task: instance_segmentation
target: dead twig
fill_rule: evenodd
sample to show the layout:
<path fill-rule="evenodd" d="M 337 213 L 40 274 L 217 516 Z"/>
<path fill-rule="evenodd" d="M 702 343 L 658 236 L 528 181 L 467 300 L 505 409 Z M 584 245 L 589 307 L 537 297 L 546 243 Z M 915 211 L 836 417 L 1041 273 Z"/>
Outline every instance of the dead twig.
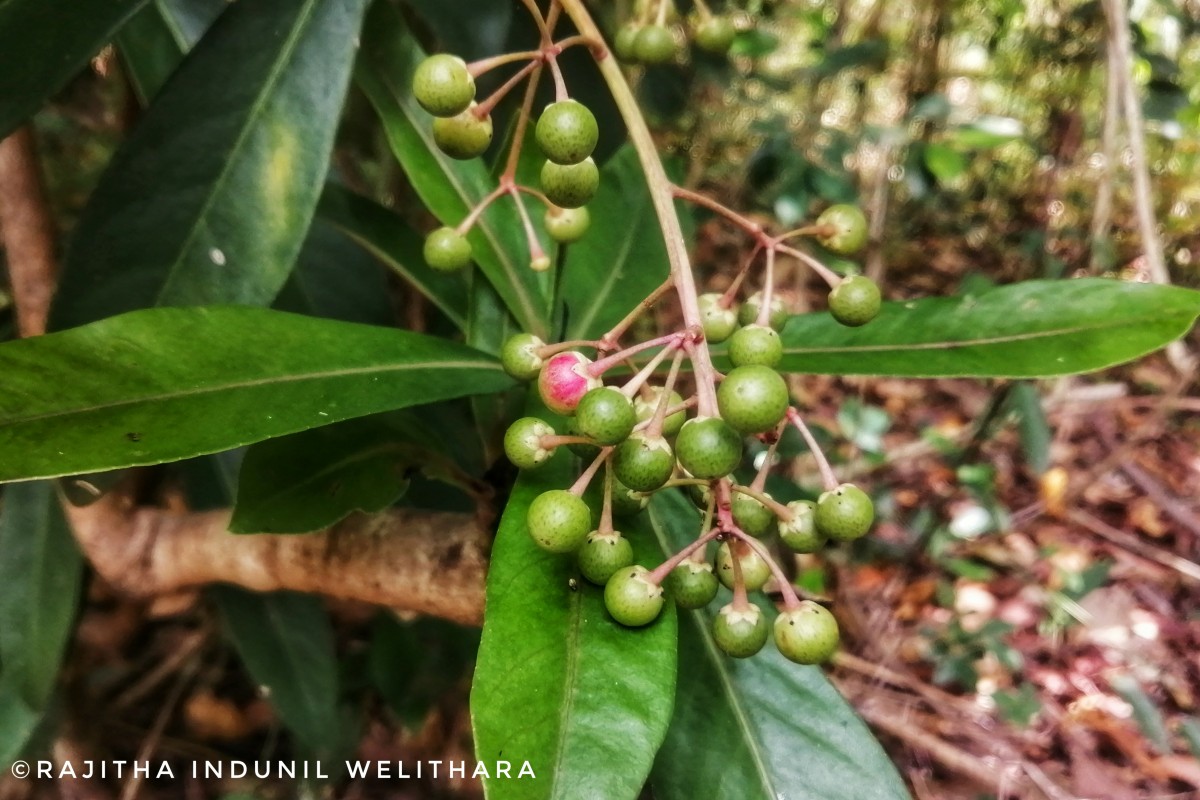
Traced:
<path fill-rule="evenodd" d="M 1138 556 L 1174 570 L 1189 580 L 1200 583 L 1200 565 L 1176 555 L 1165 551 L 1141 540 L 1135 536 L 1120 530 L 1097 518 L 1082 509 L 1071 509 L 1067 515 L 1069 520 Z"/>
<path fill-rule="evenodd" d="M 0 142 L 0 229 L 3 233 L 2 244 L 6 251 L 17 321 L 18 333 L 23 337 L 38 335 L 45 332 L 50 303 L 56 284 L 57 269 L 54 242 L 54 226 L 46 205 L 32 133 L 28 127 L 23 127 Z"/>

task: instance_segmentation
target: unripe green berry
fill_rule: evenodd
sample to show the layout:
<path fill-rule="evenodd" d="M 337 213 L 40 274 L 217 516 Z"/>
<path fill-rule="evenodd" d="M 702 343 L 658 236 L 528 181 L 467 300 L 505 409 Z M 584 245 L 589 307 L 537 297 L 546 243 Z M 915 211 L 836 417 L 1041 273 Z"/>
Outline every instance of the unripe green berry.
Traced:
<path fill-rule="evenodd" d="M 856 275 L 844 278 L 829 294 L 829 307 L 831 313 L 837 321 L 846 326 L 855 327 L 863 325 L 872 320 L 878 315 L 881 307 L 881 293 L 876 283 L 866 276 Z"/>
<path fill-rule="evenodd" d="M 718 405 L 722 418 L 737 431 L 744 434 L 760 433 L 773 429 L 783 418 L 789 405 L 789 393 L 785 382 L 781 376 L 771 368 L 759 365 L 740 366 L 729 372 L 719 386 L 717 393 Z"/>
<path fill-rule="evenodd" d="M 613 45 L 613 51 L 618 59 L 626 63 L 636 63 L 636 55 L 635 44 L 637 36 L 640 31 L 640 26 L 635 23 L 628 23 L 619 28 L 614 38 Z"/>
<path fill-rule="evenodd" d="M 733 309 L 722 305 L 722 295 L 718 293 L 707 293 L 701 295 L 697 298 L 702 328 L 706 340 L 711 344 L 719 343 L 730 337 L 737 328 L 737 312 Z"/>
<path fill-rule="evenodd" d="M 555 206 L 547 209 L 544 216 L 544 225 L 547 232 L 553 240 L 561 244 L 568 244 L 576 242 L 584 236 L 590 226 L 590 212 L 584 207 L 569 209 Z"/>
<path fill-rule="evenodd" d="M 776 529 L 778 518 L 773 510 L 765 505 L 755 498 L 737 491 L 732 498 L 732 513 L 734 521 L 742 531 L 755 537 L 762 538 L 769 535 Z"/>
<path fill-rule="evenodd" d="M 688 558 L 673 570 L 668 578 L 669 586 L 672 596 L 679 607 L 690 610 L 704 607 L 714 599 L 718 591 L 719 582 L 715 575 L 711 564 L 696 562 Z"/>
<path fill-rule="evenodd" d="M 816 225 L 832 230 L 817 235 L 817 240 L 825 247 L 835 252 L 846 255 L 854 253 L 862 248 L 867 239 L 867 222 L 862 212 L 857 206 L 846 204 L 838 204 L 828 208 L 816 219 Z"/>
<path fill-rule="evenodd" d="M 655 413 L 663 391 L 663 387 L 655 386 L 649 388 L 649 397 L 639 393 L 634 399 L 634 409 L 639 423 L 650 420 Z M 666 437 L 672 437 L 676 435 L 686 420 L 686 413 L 684 409 L 670 414 L 664 419 L 662 433 Z M 683 400 L 678 392 L 672 391 L 668 400 L 668 409 L 682 404 Z"/>
<path fill-rule="evenodd" d="M 617 570 L 605 585 L 604 599 L 607 610 L 614 619 L 621 624 L 632 627 L 643 626 L 653 621 L 660 613 L 665 602 L 663 588 L 647 580 L 648 570 L 637 564 Z"/>
<path fill-rule="evenodd" d="M 623 441 L 630 435 L 637 420 L 633 405 L 629 399 L 619 390 L 613 387 L 602 386 L 587 392 L 576 407 L 575 426 L 581 435 L 586 436 L 602 446 L 615 445 Z"/>
<path fill-rule="evenodd" d="M 542 420 L 535 417 L 527 417 L 516 420 L 508 429 L 504 438 L 504 447 L 506 455 L 511 462 L 520 469 L 533 469 L 542 465 L 553 456 L 555 448 L 544 447 L 541 441 L 543 437 L 555 435 L 553 428 Z"/>
<path fill-rule="evenodd" d="M 733 549 L 728 542 L 723 542 L 718 550 L 716 560 L 716 574 L 722 584 L 732 590 L 735 584 L 735 574 L 733 566 L 733 559 L 735 552 L 740 565 L 743 582 L 747 591 L 751 592 L 760 590 L 770 578 L 772 573 L 768 562 L 752 548 L 739 541 Z"/>
<path fill-rule="evenodd" d="M 735 367 L 754 365 L 760 365 L 775 368 L 783 358 L 783 344 L 779 333 L 773 328 L 756 324 L 751 324 L 737 330 L 730 339 L 728 347 L 728 356 Z"/>
<path fill-rule="evenodd" d="M 766 643 L 769 633 L 768 625 L 762 611 L 756 606 L 751 604 L 739 610 L 731 603 L 721 608 L 713 622 L 713 637 L 716 644 L 725 654 L 735 658 L 746 658 L 759 652 Z"/>
<path fill-rule="evenodd" d="M 481 118 L 474 113 L 475 104 L 473 102 L 468 109 L 455 116 L 435 119 L 433 123 L 433 139 L 438 148 L 447 155 L 458 160 L 467 160 L 475 158 L 483 154 L 491 144 L 493 133 L 493 124 L 489 114 Z"/>
<path fill-rule="evenodd" d="M 648 492 L 658 489 L 669 479 L 674 469 L 675 457 L 669 443 L 662 436 L 652 437 L 640 431 L 631 435 L 618 445 L 614 451 L 612 464 L 615 476 L 624 484 L 635 491 Z"/>
<path fill-rule="evenodd" d="M 791 513 L 791 518 L 779 521 L 779 535 L 783 544 L 793 551 L 799 553 L 814 553 L 825 545 L 826 537 L 817 530 L 815 518 L 816 505 L 813 501 L 798 500 L 787 503 L 787 508 Z"/>
<path fill-rule="evenodd" d="M 507 374 L 518 380 L 527 381 L 536 378 L 544 363 L 544 359 L 537 354 L 538 350 L 545 346 L 545 342 L 535 335 L 525 333 L 513 335 L 506 340 L 500 352 L 500 358 L 502 366 Z"/>
<path fill-rule="evenodd" d="M 868 532 L 874 520 L 874 508 L 871 499 L 865 492 L 851 484 L 842 484 L 835 489 L 822 493 L 818 498 L 815 517 L 816 526 L 818 531 L 829 538 L 839 541 L 848 541 L 860 538 Z"/>
<path fill-rule="evenodd" d="M 418 67 L 413 76 L 413 93 L 419 104 L 428 112 L 437 117 L 451 117 L 460 113 L 469 106 L 475 96 L 475 84 L 466 64 L 461 58 L 448 54 L 437 54 L 426 58 Z"/>
<path fill-rule="evenodd" d="M 604 585 L 617 570 L 630 566 L 633 562 L 633 553 L 631 544 L 617 531 L 606 532 L 592 531 L 579 551 L 577 557 L 580 571 L 587 580 L 596 585 Z"/>
<path fill-rule="evenodd" d="M 696 478 L 707 480 L 723 477 L 733 471 L 741 461 L 743 446 L 742 437 L 720 417 L 697 417 L 684 423 L 676 439 L 676 454 L 681 466 Z"/>
<path fill-rule="evenodd" d="M 639 31 L 633 44 L 633 50 L 637 61 L 649 65 L 656 65 L 669 63 L 675 59 L 677 51 L 677 46 L 673 34 L 667 27 L 659 25 L 649 25 L 644 27 Z"/>
<path fill-rule="evenodd" d="M 471 262 L 472 253 L 471 246 L 465 235 L 459 233 L 453 228 L 446 226 L 435 230 L 429 234 L 424 243 L 423 254 L 428 265 L 438 271 L 449 272 L 461 270 Z"/>
<path fill-rule="evenodd" d="M 568 445 L 568 449 L 578 457 L 587 465 L 600 455 L 600 446 L 590 443 L 574 442 Z M 566 434 L 573 436 L 580 436 L 584 435 L 578 430 L 575 416 L 568 416 L 566 423 Z M 588 491 L 597 490 L 603 483 L 599 481 L 594 481 L 588 486 Z"/>
<path fill-rule="evenodd" d="M 527 522 L 530 533 L 537 544 L 545 550 L 557 553 L 573 552 L 583 544 L 592 528 L 590 509 L 582 499 L 565 490 L 550 490 L 536 497 L 528 509 Z"/>
<path fill-rule="evenodd" d="M 631 489 L 614 476 L 612 491 L 612 508 L 613 514 L 619 517 L 631 517 L 635 516 L 645 509 L 649 502 L 650 496 L 642 492 L 637 492 Z"/>
<path fill-rule="evenodd" d="M 563 165 L 577 164 L 592 154 L 598 140 L 598 127 L 595 117 L 587 107 L 575 100 L 568 99 L 555 102 L 546 107 L 538 121 L 535 130 L 535 138 L 544 155 L 551 161 Z"/>
<path fill-rule="evenodd" d="M 593 160 L 589 157 L 578 163 L 567 165 L 557 164 L 551 161 L 546 161 L 541 169 L 540 180 L 542 190 L 551 202 L 566 209 L 580 208 L 594 197 L 599 185 L 599 172 Z"/>
<path fill-rule="evenodd" d="M 774 625 L 774 641 L 780 653 L 793 662 L 806 665 L 820 664 L 829 660 L 837 650 L 839 642 L 839 629 L 834 615 L 822 606 L 810 600 L 804 600 L 796 610 L 782 612 L 776 619 Z"/>
<path fill-rule="evenodd" d="M 739 321 L 743 326 L 754 325 L 757 321 L 762 300 L 762 292 L 756 292 L 742 304 L 739 310 Z M 782 330 L 788 319 L 788 312 L 782 300 L 777 293 L 773 293 L 770 305 L 769 316 L 769 326 L 778 331 Z"/>
<path fill-rule="evenodd" d="M 694 30 L 694 41 L 699 48 L 716 55 L 724 55 L 728 53 L 736 35 L 736 28 L 728 18 L 716 16 L 710 16 L 700 21 Z"/>

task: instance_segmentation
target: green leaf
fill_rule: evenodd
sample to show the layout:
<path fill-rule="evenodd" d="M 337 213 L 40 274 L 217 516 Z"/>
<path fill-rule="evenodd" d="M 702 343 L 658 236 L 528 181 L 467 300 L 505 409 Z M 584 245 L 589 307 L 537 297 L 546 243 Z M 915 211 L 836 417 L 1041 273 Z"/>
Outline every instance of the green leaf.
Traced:
<path fill-rule="evenodd" d="M 8 0 L 0 4 L 0 96 L 0 139 L 4 138 L 36 111 L 43 102 L 67 82 L 111 37 L 113 32 L 144 4 L 146 0 Z"/>
<path fill-rule="evenodd" d="M 51 319 L 53 329 L 69 327 L 132 309 L 149 306 L 224 303 L 266 304 L 286 280 L 302 244 L 325 177 L 366 0 L 263 0 L 252 4 L 236 4 L 221 16 L 173 75 L 107 169 L 76 229 Z"/>
<path fill-rule="evenodd" d="M 268 697 L 282 721 L 311 752 L 330 757 L 343 747 L 346 735 L 338 709 L 337 663 L 332 625 L 322 601 L 313 596 L 286 592 L 260 594 L 220 584 L 210 588 L 207 595 L 217 603 L 227 633 L 252 679 L 268 690 Z"/>
<path fill-rule="evenodd" d="M 962 154 L 948 146 L 936 143 L 929 143 L 923 147 L 923 159 L 926 166 L 929 170 L 939 181 L 946 182 L 952 180 L 962 174 L 968 165 L 966 159 Z"/>
<path fill-rule="evenodd" d="M 401 621 L 389 612 L 380 612 L 372 622 L 368 669 L 371 682 L 393 711 L 412 729 L 420 729 L 430 709 L 452 691 L 473 670 L 479 642 L 478 630 L 427 617 L 408 622 Z"/>
<path fill-rule="evenodd" d="M 214 452 L 367 414 L 506 388 L 513 384 L 492 358 L 459 344 L 410 332 L 324 320 L 261 309 L 238 307 L 147 309 L 52 335 L 0 344 L 0 374 L 5 375 L 6 391 L 0 398 L 0 481 L 47 477 L 169 461 Z"/>
<path fill-rule="evenodd" d="M 485 622 L 471 699 L 477 757 L 483 761 L 513 760 L 513 775 L 527 759 L 538 780 L 485 780 L 485 789 L 490 799 L 595 797 L 616 800 L 638 797 L 670 718 L 675 682 L 676 623 L 672 607 L 647 628 L 627 629 L 612 621 L 604 609 L 602 591 L 581 579 L 572 558 L 540 551 L 528 533 L 525 518 L 530 502 L 543 491 L 568 485 L 570 476 L 566 454 L 560 454 L 555 461 L 518 479 L 501 522 L 489 567 Z M 646 519 L 624 530 L 644 564 L 656 549 Z"/>
<path fill-rule="evenodd" d="M 1187 332 L 1200 312 L 1200 292 L 1182 288 L 1098 279 L 1081 279 L 1062 281 L 1030 281 L 1001 287 L 975 295 L 886 303 L 878 318 L 858 329 L 842 327 L 825 312 L 792 317 L 782 334 L 785 348 L 781 371 L 814 374 L 880 375 L 909 377 L 988 377 L 1031 378 L 1057 376 L 1097 370 L 1134 359 L 1158 349 Z"/>
<path fill-rule="evenodd" d="M 73 626 L 79 595 L 83 564 L 51 482 L 28 482 L 6 487 L 0 520 L 0 587 L 0 657 L 5 681 L 15 688 L 29 707 L 42 710 L 53 693 L 61 660 Z"/>
<path fill-rule="evenodd" d="M 416 102 L 411 93 L 410 78 L 425 54 L 413 39 L 398 11 L 388 3 L 375 3 L 367 17 L 356 79 L 379 115 L 393 151 L 423 203 L 445 224 L 458 224 L 476 204 L 492 191 L 496 184 L 482 160 L 456 161 L 443 154 L 432 142 L 432 119 Z M 515 205 L 510 198 L 503 198 L 490 205 L 472 229 L 470 237 L 475 262 L 502 297 L 509 310 L 525 330 L 545 338 L 548 334 L 549 304 L 549 275 L 536 273 L 529 268 L 529 250 Z"/>
<path fill-rule="evenodd" d="M 148 105 L 187 53 L 203 35 L 228 4 L 226 0 L 151 0 L 122 27 L 117 36 L 117 45 L 140 103 L 144 106 Z"/>
<path fill-rule="evenodd" d="M 1122 673 L 1114 676 L 1109 683 L 1115 691 L 1130 704 L 1135 719 L 1143 734 L 1156 751 L 1162 754 L 1172 753 L 1170 738 L 1162 715 L 1155 703 L 1142 689 L 1137 680 L 1130 675 Z"/>
<path fill-rule="evenodd" d="M 777 800 L 890 800 L 909 797 L 901 778 L 870 731 L 817 667 L 799 666 L 783 658 L 770 643 L 754 657 L 739 660 L 726 657 L 716 647 L 711 635 L 712 614 L 704 610 L 679 613 L 680 671 L 674 718 L 650 780 L 657 800 L 705 798 L 709 800 Z M 695 509 L 679 492 L 659 492 L 649 509 L 664 552 L 675 552 L 696 537 L 699 524 Z M 764 600 L 760 604 L 773 620 L 774 612 Z"/>
<path fill-rule="evenodd" d="M 383 207 L 336 184 L 327 184 L 318 206 L 319 217 L 333 224 L 419 291 L 443 312 L 459 330 L 466 328 L 467 290 L 463 275 L 436 272 L 424 262 L 422 238 L 399 217 Z"/>
<path fill-rule="evenodd" d="M 467 344 L 486 353 L 498 354 L 505 340 L 520 330 L 494 287 L 477 273 L 471 276 Z M 517 391 L 499 395 L 475 395 L 470 400 L 477 431 L 481 442 L 485 460 L 489 463 L 502 456 L 502 437 L 508 425 L 519 413 L 524 392 Z"/>
<path fill-rule="evenodd" d="M 1041 403 L 1041 398 L 1036 386 L 1030 383 L 1022 382 L 1013 386 L 1009 404 L 1017 416 L 1022 449 L 1029 465 L 1038 475 L 1046 472 L 1050 465 L 1050 449 L 1053 437 Z"/>
<path fill-rule="evenodd" d="M 21 691 L 10 682 L 6 673 L 0 675 L 0 774 L 8 775 L 11 766 L 23 752 L 37 729 L 42 715 L 29 705 L 22 695 Z"/>

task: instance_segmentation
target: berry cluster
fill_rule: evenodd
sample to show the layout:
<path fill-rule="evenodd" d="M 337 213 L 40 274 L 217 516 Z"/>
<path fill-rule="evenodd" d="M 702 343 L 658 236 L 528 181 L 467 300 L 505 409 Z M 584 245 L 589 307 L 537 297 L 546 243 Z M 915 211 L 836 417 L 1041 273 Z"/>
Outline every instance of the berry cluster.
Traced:
<path fill-rule="evenodd" d="M 632 64 L 656 65 L 672 63 L 682 53 L 681 43 L 688 40 L 698 48 L 714 55 L 723 56 L 728 53 L 737 34 L 737 28 L 731 17 L 713 13 L 702 0 L 697 0 L 694 12 L 685 26 L 676 27 L 669 24 L 669 16 L 673 9 L 669 0 L 646 3 L 640 17 L 623 25 L 617 32 L 613 44 L 614 51 L 622 61 Z"/>

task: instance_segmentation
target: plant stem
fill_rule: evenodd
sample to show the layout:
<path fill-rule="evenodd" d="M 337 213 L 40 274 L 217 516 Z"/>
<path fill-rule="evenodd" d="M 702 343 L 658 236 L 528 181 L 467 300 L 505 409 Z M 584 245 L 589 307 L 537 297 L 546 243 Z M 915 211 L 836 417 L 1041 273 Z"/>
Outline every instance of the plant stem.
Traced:
<path fill-rule="evenodd" d="M 600 466 L 607 461 L 613 449 L 612 447 L 605 447 L 601 449 L 600 453 L 580 476 L 568 491 L 572 494 L 577 496 L 581 496 L 587 488 Z"/>
<path fill-rule="evenodd" d="M 788 408 L 787 419 L 801 434 L 808 445 L 816 460 L 822 476 L 825 490 L 830 491 L 836 489 L 839 483 L 826 457 L 820 448 L 811 432 L 797 411 L 793 408 Z"/>
<path fill-rule="evenodd" d="M 636 354 L 655 347 L 665 345 L 674 349 L 678 347 L 684 334 L 676 332 L 639 343 L 619 352 L 598 360 L 587 367 L 588 373 L 597 378 L 625 359 Z"/>
<path fill-rule="evenodd" d="M 738 493 L 751 497 L 769 509 L 781 520 L 786 522 L 791 520 L 793 515 L 789 509 L 784 505 L 775 500 L 763 491 L 749 487 L 740 485 L 731 485 L 732 491 Z"/>
<path fill-rule="evenodd" d="M 601 341 L 606 343 L 606 349 L 616 349 L 618 340 L 638 318 L 656 303 L 673 285 L 673 278 L 669 277 L 645 298 L 618 323 L 602 337 Z"/>
<path fill-rule="evenodd" d="M 721 532 L 718 528 L 713 528 L 693 542 L 688 545 L 650 572 L 645 579 L 655 584 L 661 584 L 673 569 L 706 544 L 716 538 Z"/>
<path fill-rule="evenodd" d="M 620 389 L 631 401 L 634 396 L 646 382 L 665 359 L 676 348 L 669 346 L 658 353 Z"/>
<path fill-rule="evenodd" d="M 753 550 L 767 563 L 776 581 L 783 596 L 785 609 L 789 611 L 797 610 L 800 605 L 797 595 L 786 575 L 767 549 L 762 543 L 739 529 L 734 529 L 731 533 Z"/>

